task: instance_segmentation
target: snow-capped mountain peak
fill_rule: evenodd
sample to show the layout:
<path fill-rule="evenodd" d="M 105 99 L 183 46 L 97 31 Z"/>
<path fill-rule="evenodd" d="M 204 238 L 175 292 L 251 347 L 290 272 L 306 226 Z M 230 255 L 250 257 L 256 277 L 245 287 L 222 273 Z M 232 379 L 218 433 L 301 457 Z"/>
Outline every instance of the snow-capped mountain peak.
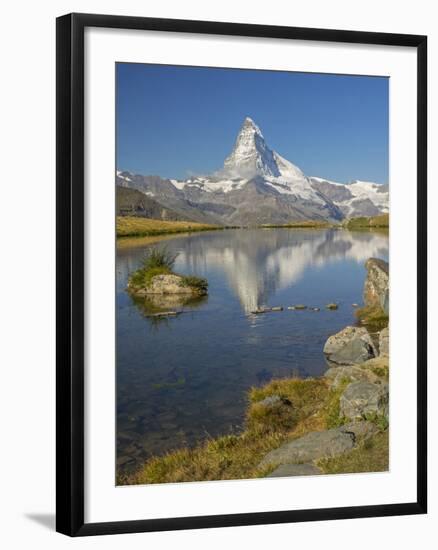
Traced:
<path fill-rule="evenodd" d="M 117 172 L 116 179 L 118 185 L 137 189 L 153 197 L 161 204 L 194 220 L 233 225 L 244 225 L 278 223 L 309 219 L 340 220 L 346 217 L 373 215 L 388 211 L 389 195 L 388 186 L 369 182 L 355 181 L 347 185 L 315 177 L 307 177 L 301 169 L 269 147 L 259 127 L 250 117 L 246 117 L 239 131 L 232 151 L 225 161 L 222 169 L 210 175 L 193 176 L 184 180 L 165 180 L 156 176 L 146 176 L 134 175 L 129 172 Z"/>
<path fill-rule="evenodd" d="M 223 169 L 221 174 L 231 177 L 238 177 L 249 178 L 257 176 L 280 176 L 280 172 L 278 167 L 272 150 L 267 145 L 260 129 L 251 118 L 246 117 L 240 129 L 233 149 L 231 153 L 225 160 Z"/>

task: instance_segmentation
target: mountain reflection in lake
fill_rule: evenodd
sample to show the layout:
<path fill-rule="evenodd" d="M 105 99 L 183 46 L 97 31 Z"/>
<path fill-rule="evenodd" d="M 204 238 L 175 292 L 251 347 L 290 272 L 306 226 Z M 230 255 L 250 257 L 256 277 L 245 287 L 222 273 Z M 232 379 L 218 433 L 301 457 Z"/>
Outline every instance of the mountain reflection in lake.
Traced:
<path fill-rule="evenodd" d="M 370 256 L 388 260 L 388 235 L 381 232 L 350 232 L 341 230 L 243 229 L 196 233 L 165 241 L 166 246 L 178 255 L 175 266 L 176 272 L 207 277 L 209 284 L 209 297 L 196 303 L 176 304 L 184 311 L 182 315 L 158 321 L 144 315 L 160 305 L 134 301 L 125 291 L 129 273 L 138 268 L 147 246 L 160 246 L 160 243 L 119 248 L 117 252 L 117 462 L 121 471 L 133 468 L 150 456 L 187 445 L 193 445 L 207 437 L 239 431 L 243 421 L 248 387 L 265 383 L 274 377 L 320 375 L 326 368 L 322 352 L 323 345 L 329 335 L 354 322 L 352 303 L 361 303 L 365 274 L 364 263 Z M 262 305 L 286 307 L 283 311 L 251 316 L 250 311 Z M 320 307 L 321 311 L 287 311 L 286 306 L 300 304 Z M 328 311 L 323 308 L 329 302 L 339 303 L 338 311 Z"/>

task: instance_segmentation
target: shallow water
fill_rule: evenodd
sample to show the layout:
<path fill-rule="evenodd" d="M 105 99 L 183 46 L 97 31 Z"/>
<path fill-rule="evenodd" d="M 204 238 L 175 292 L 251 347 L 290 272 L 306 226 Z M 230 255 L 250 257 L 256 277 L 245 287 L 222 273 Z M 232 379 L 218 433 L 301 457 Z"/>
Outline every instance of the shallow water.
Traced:
<path fill-rule="evenodd" d="M 388 258 L 388 235 L 380 232 L 351 232 L 340 230 L 268 229 L 237 229 L 185 235 L 165 240 L 167 248 L 178 254 L 174 271 L 206 277 L 209 283 L 209 295 L 205 300 L 185 305 L 170 303 L 147 304 L 136 302 L 125 292 L 128 275 L 138 267 L 147 247 L 161 245 L 147 241 L 117 248 L 117 462 L 121 471 L 134 468 L 148 457 L 187 445 L 194 445 L 207 437 L 236 432 L 241 429 L 246 405 L 246 392 L 252 385 L 261 385 L 275 377 L 321 375 L 326 368 L 322 350 L 327 337 L 354 321 L 353 303 L 361 304 L 365 273 L 364 262 L 370 257 Z M 159 320 L 146 316 L 151 306 L 185 310 L 180 316 Z M 285 307 L 284 311 L 253 315 L 249 312 L 262 305 Z M 320 311 L 288 311 L 286 306 L 295 304 L 319 307 Z M 323 308 L 329 302 L 339 303 L 338 311 L 328 311 Z"/>

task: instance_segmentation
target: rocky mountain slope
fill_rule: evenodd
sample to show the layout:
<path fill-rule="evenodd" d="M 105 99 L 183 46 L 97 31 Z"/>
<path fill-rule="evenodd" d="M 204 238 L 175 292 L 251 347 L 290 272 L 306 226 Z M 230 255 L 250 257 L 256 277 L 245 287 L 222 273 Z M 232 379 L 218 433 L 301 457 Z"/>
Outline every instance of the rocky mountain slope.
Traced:
<path fill-rule="evenodd" d="M 191 177 L 185 180 L 165 179 L 155 176 L 135 175 L 129 172 L 118 171 L 116 177 L 117 185 L 138 190 L 175 212 L 179 216 L 200 222 L 227 225 L 243 225 L 278 224 L 304 220 L 318 220 L 339 221 L 347 217 L 376 215 L 388 211 L 389 194 L 387 186 L 366 182 L 357 181 L 347 185 L 305 175 L 300 169 L 268 146 L 259 127 L 247 116 L 238 134 L 233 150 L 225 160 L 222 169 L 208 176 Z"/>
<path fill-rule="evenodd" d="M 148 218 L 172 221 L 191 221 L 189 217 L 185 217 L 162 205 L 152 198 L 139 190 L 120 186 L 116 186 L 116 212 L 118 216 L 139 216 Z"/>

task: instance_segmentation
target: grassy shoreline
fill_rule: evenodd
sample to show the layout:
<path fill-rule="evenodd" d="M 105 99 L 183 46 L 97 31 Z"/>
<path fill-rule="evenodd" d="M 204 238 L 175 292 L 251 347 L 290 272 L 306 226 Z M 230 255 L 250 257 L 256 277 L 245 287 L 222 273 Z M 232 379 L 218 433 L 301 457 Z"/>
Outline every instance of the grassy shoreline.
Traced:
<path fill-rule="evenodd" d="M 267 453 L 283 444 L 315 431 L 322 431 L 341 426 L 349 421 L 340 416 L 340 396 L 351 380 L 347 377 L 335 389 L 323 375 L 318 378 L 295 378 L 275 379 L 263 386 L 251 388 L 247 395 L 247 408 L 244 428 L 241 433 L 212 438 L 192 448 L 181 448 L 150 459 L 132 474 L 122 473 L 118 475 L 117 484 L 124 485 L 259 478 L 266 476 L 274 470 L 273 466 L 260 466 L 260 462 Z M 338 457 L 324 459 L 317 462 L 317 466 L 325 473 L 344 473 L 358 471 L 385 471 L 388 467 L 388 431 L 386 427 L 361 446 Z M 369 369 L 384 382 L 388 375 L 388 358 L 383 358 L 360 365 L 364 369 Z M 285 406 L 271 408 L 263 405 L 263 400 L 279 395 Z M 379 426 L 379 418 L 370 419 Z"/>
<path fill-rule="evenodd" d="M 236 227 L 238 226 L 224 226 L 185 221 L 168 221 L 131 216 L 117 216 L 116 221 L 116 233 L 118 241 L 131 238 L 151 237 L 207 231 L 231 229 L 245 229 L 249 226 Z M 332 223 L 324 221 L 314 220 L 306 220 L 282 224 L 262 224 L 254 227 L 262 229 L 325 229 L 366 230 L 386 230 L 389 226 L 389 216 L 386 214 L 381 216 L 356 218 L 346 220 L 342 223 Z"/>
<path fill-rule="evenodd" d="M 203 224 L 195 222 L 175 221 L 167 221 L 131 216 L 117 216 L 116 223 L 116 230 L 117 238 L 142 237 L 147 237 L 173 234 L 226 229 L 222 226 Z"/>
<path fill-rule="evenodd" d="M 360 217 L 348 219 L 343 222 L 342 227 L 349 230 L 362 229 L 389 229 L 389 214 L 383 214 L 378 216 L 366 217 Z"/>
<path fill-rule="evenodd" d="M 303 220 L 303 221 L 287 223 L 285 224 L 263 224 L 257 227 L 264 229 L 281 228 L 302 229 L 324 229 L 335 228 L 340 227 L 340 225 L 324 221 L 312 220 Z"/>

